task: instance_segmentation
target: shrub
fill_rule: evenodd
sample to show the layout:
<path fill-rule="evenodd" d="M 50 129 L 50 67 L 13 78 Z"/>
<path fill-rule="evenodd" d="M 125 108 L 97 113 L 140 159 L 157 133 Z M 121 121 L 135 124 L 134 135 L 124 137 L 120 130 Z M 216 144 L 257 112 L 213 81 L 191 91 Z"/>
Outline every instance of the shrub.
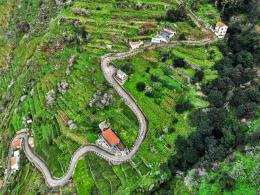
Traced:
<path fill-rule="evenodd" d="M 186 62 L 185 62 L 183 58 L 179 58 L 177 56 L 174 60 L 174 65 L 177 67 L 185 67 Z"/>
<path fill-rule="evenodd" d="M 194 80 L 195 84 L 197 82 L 203 81 L 202 80 L 204 77 L 204 72 L 202 71 L 196 71 L 195 75 L 194 76 Z"/>
<path fill-rule="evenodd" d="M 178 38 L 179 42 L 180 41 L 186 40 L 186 37 L 184 33 L 181 33 Z"/>
<path fill-rule="evenodd" d="M 134 73 L 135 71 L 134 67 L 128 64 L 124 64 L 121 68 L 121 70 L 125 72 L 126 74 L 130 75 Z"/>
<path fill-rule="evenodd" d="M 151 81 L 156 82 L 160 81 L 159 80 L 159 77 L 157 75 L 153 74 L 151 76 Z"/>
<path fill-rule="evenodd" d="M 138 82 L 136 85 L 137 90 L 141 92 L 145 90 L 146 86 L 144 82 Z"/>
<path fill-rule="evenodd" d="M 176 104 L 175 108 L 176 112 L 180 114 L 184 112 L 193 108 L 194 106 L 188 101 L 184 101 L 186 102 Z"/>
<path fill-rule="evenodd" d="M 222 176 L 221 180 L 222 188 L 226 191 L 230 191 L 228 192 L 232 191 L 235 183 L 235 180 L 227 174 L 226 173 Z"/>
<path fill-rule="evenodd" d="M 185 21 L 185 19 L 187 19 L 186 11 L 185 6 L 182 5 L 180 6 L 176 9 L 169 9 L 166 14 L 165 19 L 171 22 Z"/>

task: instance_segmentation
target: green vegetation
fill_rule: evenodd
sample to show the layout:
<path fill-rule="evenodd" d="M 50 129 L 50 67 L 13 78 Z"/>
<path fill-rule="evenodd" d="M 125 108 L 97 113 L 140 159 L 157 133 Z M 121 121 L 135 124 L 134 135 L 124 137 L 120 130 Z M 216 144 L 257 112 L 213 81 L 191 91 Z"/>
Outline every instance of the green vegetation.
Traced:
<path fill-rule="evenodd" d="M 258 189 L 259 184 L 259 180 L 257 175 L 259 175 L 260 168 L 259 159 L 259 151 L 253 156 L 249 154 L 242 154 L 238 152 L 228 158 L 232 158 L 232 162 L 227 161 L 222 163 L 219 170 L 216 172 L 210 172 L 208 176 L 204 179 L 200 185 L 199 192 L 201 194 L 206 194 L 210 192 L 213 193 L 217 193 L 223 190 L 223 179 L 225 179 L 221 176 L 225 173 L 232 178 L 236 178 L 236 181 L 230 192 L 225 192 L 225 194 L 243 194 L 245 193 L 250 194 L 254 194 Z"/>
<path fill-rule="evenodd" d="M 176 141 L 176 153 L 170 159 L 167 166 L 174 176 L 180 173 L 179 171 L 185 172 L 184 182 L 191 193 L 208 194 L 253 194 L 257 193 L 259 182 L 256 175 L 259 175 L 259 142 L 260 138 L 259 125 L 259 78 L 257 78 L 257 73 L 259 46 L 258 47 L 259 35 L 255 29 L 247 26 L 247 22 L 242 20 L 236 21 L 230 21 L 230 34 L 227 42 L 219 42 L 218 45 L 224 56 L 213 66 L 218 72 L 218 77 L 204 84 L 202 90 L 207 97 L 210 105 L 205 109 L 199 109 L 189 115 L 192 126 L 196 127 L 196 131 L 192 132 L 188 137 L 178 137 Z M 218 5 L 223 11 L 224 17 L 228 18 L 232 16 L 230 12 L 234 14 L 242 14 L 250 18 L 252 25 L 256 25 L 258 19 L 252 10 L 256 11 L 255 2 L 250 0 L 250 3 L 241 2 L 237 4 L 232 2 L 223 3 Z M 169 187 L 165 189 L 164 186 L 175 186 L 176 177 L 172 177 L 172 179 L 163 183 L 157 191 L 164 190 L 169 193 Z"/>
<path fill-rule="evenodd" d="M 147 2 L 139 6 L 136 1 L 131 3 L 108 1 L 76 1 L 72 4 L 67 6 L 56 6 L 55 1 L 47 2 L 22 0 L 21 2 L 11 1 L 0 4 L 1 21 L 0 42 L 1 47 L 0 56 L 1 66 L 0 94 L 1 122 L 0 126 L 1 134 L 5 138 L 1 143 L 1 154 L 4 165 L 1 171 L 3 173 L 7 155 L 7 143 L 17 131 L 24 127 L 23 117 L 32 117 L 33 121 L 31 126 L 35 139 L 35 152 L 45 160 L 54 176 L 59 177 L 65 173 L 73 153 L 80 145 L 95 142 L 99 135 L 98 123 L 105 120 L 109 121 L 125 145 L 130 147 L 136 139 L 138 125 L 135 117 L 126 105 L 120 100 L 115 92 L 105 82 L 99 66 L 101 54 L 128 50 L 127 39 L 149 39 L 164 25 L 169 22 L 158 22 L 158 17 L 164 16 L 168 8 L 174 8 L 178 5 L 173 1 L 168 3 L 155 1 Z M 175 148 L 165 150 L 166 145 L 162 142 L 157 147 L 150 144 L 158 139 L 158 128 L 162 133 L 162 127 L 156 120 L 156 109 L 151 115 L 155 124 L 155 128 L 151 128 L 151 133 L 144 148 L 132 163 L 116 167 L 110 167 L 107 163 L 102 161 L 102 165 L 110 172 L 111 177 L 119 178 L 123 185 L 113 187 L 113 191 L 131 191 L 142 185 L 147 188 L 158 180 L 153 175 L 159 168 L 160 162 L 165 162 Z M 105 184 L 94 178 L 99 177 L 99 168 L 94 168 L 88 172 L 92 177 L 88 181 L 81 183 L 79 178 L 85 178 L 85 172 L 81 171 L 85 166 L 89 169 L 101 160 L 97 157 L 92 161 L 80 162 L 75 172 L 74 178 L 76 189 L 85 189 L 83 193 L 102 189 Z M 190 22 L 182 21 L 172 25 L 179 31 L 186 31 L 186 38 L 202 37 L 203 33 Z M 96 103 L 91 108 L 90 103 L 96 93 L 100 96 L 106 93 L 111 94 L 113 98 L 109 106 L 104 108 L 96 108 Z M 159 81 L 167 87 L 168 94 L 171 89 L 181 90 L 181 85 L 157 69 L 162 76 Z M 41 176 L 34 171 L 30 174 L 30 182 L 41 181 L 37 187 L 43 191 L 46 187 Z M 25 192 L 29 184 L 29 179 L 23 178 L 16 178 L 17 183 L 22 184 L 15 189 L 19 192 Z M 59 91 L 59 85 L 63 80 L 68 84 L 68 88 L 64 94 Z M 179 116 L 180 122 L 175 125 L 181 127 L 180 134 L 186 134 L 185 130 L 180 123 L 185 120 Z M 159 158 L 149 155 L 150 150 L 160 153 L 163 158 Z M 172 110 L 165 125 L 170 125 L 174 111 Z M 70 119 L 76 124 L 76 128 L 70 129 L 68 123 Z M 48 103 L 47 97 L 54 94 L 54 102 Z M 168 140 L 174 140 L 175 135 L 168 135 Z M 21 161 L 21 168 L 25 167 L 25 162 Z M 132 87 L 133 96 L 137 90 Z M 164 111 L 161 107 L 160 111 L 164 116 Z M 87 10 L 82 14 L 79 10 Z M 112 44 L 112 50 L 107 46 Z M 168 104 L 165 98 L 164 105 Z M 126 7 L 129 3 L 132 7 Z M 37 178 L 31 175 L 37 174 Z M 156 167 L 152 170 L 151 174 L 151 167 Z M 159 104 L 155 108 L 160 108 Z"/>
<path fill-rule="evenodd" d="M 134 144 L 138 131 L 138 124 L 135 116 L 106 82 L 100 70 L 100 57 L 105 54 L 125 51 L 129 49 L 128 40 L 149 40 L 165 25 L 170 25 L 176 29 L 180 39 L 203 39 L 205 35 L 186 15 L 180 12 L 183 7 L 178 5 L 175 0 L 165 1 L 123 1 L 79 0 L 67 5 L 56 6 L 55 1 L 44 2 L 39 0 L 31 1 L 25 0 L 4 2 L 0 0 L 0 116 L 1 120 L 0 125 L 0 149 L 1 159 L 0 176 L 2 177 L 7 164 L 7 146 L 15 133 L 25 127 L 22 117 L 32 117 L 33 123 L 29 126 L 35 138 L 35 151 L 47 164 L 55 177 L 62 177 L 69 166 L 71 156 L 79 146 L 89 143 L 95 143 L 100 133 L 98 123 L 108 120 L 124 144 L 129 148 Z M 187 140 L 203 127 L 209 129 L 218 123 L 214 117 L 219 115 L 224 123 L 236 116 L 256 116 L 258 112 L 247 113 L 248 100 L 250 99 L 250 109 L 254 108 L 255 90 L 239 91 L 237 82 L 235 92 L 241 99 L 232 98 L 230 105 L 234 114 L 227 117 L 218 110 L 210 117 L 203 115 L 205 124 L 197 125 L 189 115 L 213 106 L 222 107 L 227 97 L 219 88 L 212 92 L 210 86 L 219 77 L 228 76 L 228 69 L 222 72 L 218 65 L 228 65 L 227 53 L 222 43 L 201 47 L 179 46 L 144 52 L 122 61 L 113 62 L 115 66 L 121 69 L 129 75 L 129 79 L 124 86 L 137 101 L 149 121 L 149 132 L 137 155 L 128 163 L 117 166 L 112 166 L 102 159 L 93 154 L 88 155 L 80 160 L 73 175 L 72 182 L 62 189 L 63 194 L 131 194 L 173 191 L 179 194 L 188 194 L 193 191 L 207 194 L 212 176 L 216 179 L 211 191 L 219 192 L 223 183 L 223 173 L 231 173 L 237 162 L 243 161 L 248 178 L 239 179 L 235 182 L 226 174 L 225 186 L 234 184 L 233 189 L 237 194 L 240 190 L 250 193 L 256 188 L 244 186 L 250 179 L 257 162 L 255 158 L 236 152 L 236 160 L 230 164 L 222 163 L 220 172 L 211 171 L 195 188 L 189 189 L 182 178 L 171 179 L 172 171 L 167 164 L 174 154 L 180 153 L 180 138 Z M 19 173 L 11 177 L 12 184 L 8 187 L 7 192 L 22 194 L 29 192 L 33 194 L 45 194 L 48 190 L 39 172 L 30 164 L 22 154 Z M 213 6 L 201 0 L 199 9 L 194 12 L 211 25 L 220 20 L 219 14 Z M 235 65 L 238 61 L 246 71 L 242 82 L 252 80 L 249 68 L 253 66 L 255 54 L 243 53 L 233 58 L 230 64 Z M 185 172 L 200 160 L 204 153 L 197 155 L 196 147 L 189 147 L 185 152 L 185 166 L 181 169 Z M 255 142 L 254 137 L 258 137 L 259 120 L 254 120 L 251 129 L 243 126 L 242 130 L 255 133 L 247 138 Z M 68 86 L 64 93 L 61 89 L 61 85 L 64 81 Z M 107 104 L 99 103 L 105 97 L 112 97 L 105 100 Z M 234 46 L 236 39 L 231 39 L 230 47 Z M 231 135 L 229 140 L 225 140 L 227 144 L 233 141 Z M 53 189 L 53 193 L 61 192 L 57 189 Z M 225 62 L 221 61 L 223 51 Z M 188 6 L 194 6 L 190 0 Z M 241 103 L 242 107 L 236 108 Z M 218 82 L 215 86 L 221 86 Z M 192 68 L 191 64 L 197 66 Z M 72 127 L 71 122 L 76 125 Z"/>
<path fill-rule="evenodd" d="M 221 19 L 220 15 L 218 11 L 214 6 L 214 5 L 207 3 L 210 1 L 204 0 L 186 0 L 188 1 L 184 1 L 187 6 L 201 19 L 212 26 L 213 27 L 215 27 L 215 24 L 220 21 L 221 21 Z"/>

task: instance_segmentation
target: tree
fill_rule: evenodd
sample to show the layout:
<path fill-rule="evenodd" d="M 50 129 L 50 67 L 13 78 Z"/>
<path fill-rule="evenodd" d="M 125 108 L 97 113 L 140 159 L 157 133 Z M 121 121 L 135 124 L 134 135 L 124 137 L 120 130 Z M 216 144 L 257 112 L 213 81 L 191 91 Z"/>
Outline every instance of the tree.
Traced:
<path fill-rule="evenodd" d="M 178 38 L 179 41 L 182 41 L 187 40 L 187 39 L 184 33 L 181 33 Z"/>
<path fill-rule="evenodd" d="M 159 76 L 155 74 L 152 74 L 151 77 L 151 81 L 156 82 L 160 81 L 159 80 Z"/>
<path fill-rule="evenodd" d="M 180 5 L 177 9 L 169 9 L 166 13 L 165 19 L 171 22 L 185 21 L 187 18 L 186 9 L 184 5 Z"/>
<path fill-rule="evenodd" d="M 197 151 L 199 156 L 203 156 L 205 151 L 204 139 L 204 135 L 203 135 L 199 132 L 194 132 L 190 137 L 189 142 L 192 147 Z"/>
<path fill-rule="evenodd" d="M 201 82 L 203 80 L 204 76 L 204 72 L 200 70 L 198 72 L 197 70 L 194 76 L 194 80 L 193 78 L 194 82 L 194 83 L 199 82 Z"/>
<path fill-rule="evenodd" d="M 137 90 L 141 92 L 145 90 L 146 86 L 144 82 L 138 82 L 136 85 Z"/>
<path fill-rule="evenodd" d="M 248 103 L 240 105 L 236 108 L 236 113 L 238 117 L 243 118 L 243 117 L 246 118 L 251 118 L 255 116 L 256 112 L 258 112 L 259 108 L 256 103 Z"/>
<path fill-rule="evenodd" d="M 255 146 L 260 143 L 259 139 L 260 141 L 260 132 L 258 131 L 254 132 L 252 132 L 252 133 L 248 135 L 247 140 L 247 141 L 250 145 Z"/>
<path fill-rule="evenodd" d="M 30 29 L 30 24 L 28 22 L 25 22 L 21 23 L 19 26 L 18 24 L 18 28 L 19 32 L 24 33 L 28 33 Z"/>
<path fill-rule="evenodd" d="M 193 108 L 194 106 L 188 101 L 187 101 L 180 103 L 176 104 L 175 108 L 176 112 L 181 114 L 182 113 Z"/>
<path fill-rule="evenodd" d="M 183 58 L 175 57 L 174 61 L 174 65 L 177 67 L 185 67 L 186 63 Z"/>
<path fill-rule="evenodd" d="M 192 4 L 192 9 L 196 11 L 199 11 L 201 7 L 201 6 L 200 2 L 196 1 L 195 0 Z"/>
<path fill-rule="evenodd" d="M 223 106 L 224 102 L 224 100 L 223 96 L 221 92 L 217 90 L 211 90 L 209 94 L 208 95 L 208 100 L 210 103 L 211 104 L 214 106 L 219 108 L 219 107 Z"/>
<path fill-rule="evenodd" d="M 253 56 L 250 52 L 246 51 L 240 51 L 236 56 L 236 62 L 237 64 L 241 64 L 244 67 L 251 67 L 253 64 Z"/>
<path fill-rule="evenodd" d="M 230 191 L 228 192 L 232 191 L 235 183 L 235 180 L 226 173 L 222 176 L 221 180 L 222 188 L 226 191 Z"/>
<path fill-rule="evenodd" d="M 258 163 L 255 168 L 251 171 L 250 176 L 250 181 L 253 185 L 258 186 L 260 186 L 260 176 L 259 178 L 260 172 L 260 166 Z"/>
<path fill-rule="evenodd" d="M 196 163 L 199 159 L 199 157 L 196 150 L 191 147 L 190 147 L 186 149 L 183 155 L 184 162 L 188 162 L 187 163 L 192 165 Z"/>
<path fill-rule="evenodd" d="M 134 73 L 135 71 L 134 66 L 128 64 L 128 63 L 126 64 L 125 64 L 121 67 L 122 71 L 123 71 L 127 74 L 130 75 Z"/>

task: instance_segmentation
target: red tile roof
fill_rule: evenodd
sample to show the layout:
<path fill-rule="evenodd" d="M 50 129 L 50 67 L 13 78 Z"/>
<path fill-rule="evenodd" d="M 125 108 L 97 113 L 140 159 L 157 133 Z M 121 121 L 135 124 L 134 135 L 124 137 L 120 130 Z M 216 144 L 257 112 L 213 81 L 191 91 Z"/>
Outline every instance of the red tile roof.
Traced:
<path fill-rule="evenodd" d="M 9 160 L 10 166 L 14 166 L 17 162 L 17 158 L 14 156 L 15 157 L 11 157 L 10 162 Z"/>
<path fill-rule="evenodd" d="M 13 139 L 12 146 L 13 149 L 17 149 L 21 148 L 22 142 L 22 140 L 20 139 L 15 139 L 14 141 Z"/>
<path fill-rule="evenodd" d="M 221 27 L 226 26 L 223 22 L 217 22 L 216 26 Z"/>
<path fill-rule="evenodd" d="M 117 136 L 113 131 L 111 128 L 109 128 L 107 129 L 103 131 L 102 130 L 102 135 L 107 142 L 111 145 L 114 145 L 119 143 L 120 141 L 120 140 Z"/>

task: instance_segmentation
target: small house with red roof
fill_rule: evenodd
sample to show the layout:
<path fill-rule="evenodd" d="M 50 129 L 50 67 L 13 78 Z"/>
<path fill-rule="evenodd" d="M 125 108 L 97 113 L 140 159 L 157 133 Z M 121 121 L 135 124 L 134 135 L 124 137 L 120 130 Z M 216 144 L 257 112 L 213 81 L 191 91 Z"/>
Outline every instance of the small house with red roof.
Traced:
<path fill-rule="evenodd" d="M 138 49 L 142 44 L 143 46 L 144 42 L 140 40 L 138 41 L 129 41 L 129 46 L 130 44 L 131 49 Z"/>
<path fill-rule="evenodd" d="M 215 29 L 215 33 L 218 38 L 224 38 L 226 34 L 228 27 L 227 25 L 222 22 L 217 22 Z"/>
<path fill-rule="evenodd" d="M 21 151 L 18 150 L 14 151 L 13 156 L 12 158 L 11 156 L 10 162 L 11 170 L 14 171 L 18 171 L 19 170 L 19 166 L 18 166 L 20 159 L 20 152 Z"/>
<path fill-rule="evenodd" d="M 19 162 L 19 157 L 18 156 L 15 156 L 11 157 L 9 162 L 10 164 L 11 170 L 14 171 L 14 172 L 19 170 L 18 164 Z"/>
<path fill-rule="evenodd" d="M 110 128 L 106 128 L 108 129 L 104 129 L 102 132 L 102 136 L 110 146 L 114 147 L 118 145 L 120 142 L 120 140 L 113 130 Z"/>
<path fill-rule="evenodd" d="M 13 140 L 11 145 L 12 149 L 20 149 L 22 145 L 22 140 L 20 139 L 17 139 Z"/>

